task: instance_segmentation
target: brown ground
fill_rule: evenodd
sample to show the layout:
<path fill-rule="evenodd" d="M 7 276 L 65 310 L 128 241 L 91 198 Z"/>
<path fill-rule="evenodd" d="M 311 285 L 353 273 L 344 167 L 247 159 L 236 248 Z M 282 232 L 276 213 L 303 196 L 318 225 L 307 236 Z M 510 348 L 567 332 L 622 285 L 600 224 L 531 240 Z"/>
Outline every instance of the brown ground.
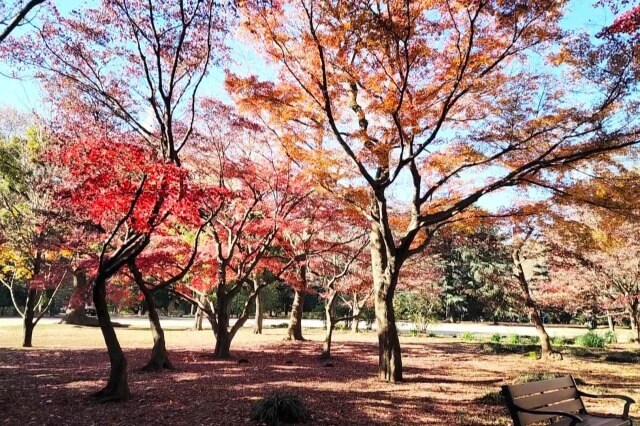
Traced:
<path fill-rule="evenodd" d="M 518 354 L 490 354 L 483 351 L 480 344 L 462 342 L 456 339 L 402 338 L 406 382 L 400 384 L 385 384 L 376 379 L 376 335 L 369 333 L 355 336 L 337 331 L 332 367 L 318 358 L 322 336 L 318 331 L 305 331 L 310 341 L 299 343 L 282 342 L 286 329 L 268 329 L 263 336 L 256 336 L 243 329 L 232 345 L 234 360 L 218 361 L 212 359 L 213 337 L 211 331 L 167 331 L 167 340 L 176 370 L 162 373 L 143 373 L 138 371 L 149 354 L 150 336 L 148 330 L 118 329 L 118 335 L 130 361 L 130 382 L 133 398 L 129 402 L 98 405 L 86 396 L 104 385 L 109 367 L 99 329 L 61 325 L 40 325 L 35 329 L 34 349 L 19 349 L 20 327 L 0 328 L 0 424 L 23 425 L 181 425 L 233 425 L 252 424 L 249 418 L 252 405 L 261 397 L 275 390 L 287 390 L 302 395 L 313 414 L 313 424 L 338 425 L 510 425 L 503 407 L 482 403 L 477 399 L 528 372 L 570 373 L 586 382 L 584 389 L 593 392 L 623 393 L 640 401 L 640 376 L 636 365 L 606 363 L 595 359 L 567 357 L 561 362 L 543 363 Z M 592 406 L 596 412 L 617 413 L 622 410 L 617 402 L 603 402 Z M 238 358 L 248 358 L 249 364 L 237 364 Z M 640 416 L 637 404 L 631 412 L 634 417 Z"/>

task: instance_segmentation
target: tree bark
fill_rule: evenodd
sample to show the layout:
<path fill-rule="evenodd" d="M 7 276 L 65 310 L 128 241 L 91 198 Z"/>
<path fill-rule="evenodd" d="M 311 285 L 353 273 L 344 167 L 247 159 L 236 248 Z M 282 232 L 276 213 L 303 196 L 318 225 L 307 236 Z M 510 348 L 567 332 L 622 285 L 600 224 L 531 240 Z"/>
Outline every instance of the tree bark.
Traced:
<path fill-rule="evenodd" d="M 262 292 L 258 292 L 258 293 L 255 299 L 255 319 L 253 331 L 254 334 L 262 334 L 264 309 L 262 301 Z M 255 292 L 255 286 L 254 289 Z"/>
<path fill-rule="evenodd" d="M 353 294 L 352 308 L 352 312 L 353 318 L 351 326 L 351 331 L 354 335 L 355 334 L 360 332 L 359 328 L 360 316 L 361 310 L 358 302 L 357 293 Z"/>
<path fill-rule="evenodd" d="M 194 328 L 199 331 L 203 330 L 203 320 L 205 315 L 203 311 L 198 307 L 197 306 L 194 321 Z"/>
<path fill-rule="evenodd" d="M 35 325 L 34 321 L 35 313 L 35 307 L 37 296 L 37 289 L 28 289 L 26 304 L 25 308 L 23 322 L 23 347 L 32 347 L 32 340 L 33 332 Z"/>
<path fill-rule="evenodd" d="M 289 327 L 288 327 L 286 340 L 304 341 L 305 340 L 302 334 L 302 319 L 304 299 L 306 293 L 301 290 L 295 289 L 295 293 L 291 311 Z"/>
<path fill-rule="evenodd" d="M 523 295 L 525 308 L 530 318 L 536 329 L 536 332 L 539 338 L 541 347 L 541 358 L 543 361 L 550 360 L 562 359 L 562 355 L 558 352 L 553 350 L 550 337 L 546 331 L 537 306 L 531 295 L 530 290 L 523 266 L 519 251 L 515 250 L 512 256 L 515 267 L 515 275 L 520 285 Z"/>
<path fill-rule="evenodd" d="M 374 227 L 371 232 L 370 242 L 372 271 L 374 286 L 374 304 L 379 345 L 379 378 L 385 381 L 398 382 L 403 381 L 402 370 L 401 348 L 395 321 L 395 314 L 393 306 L 393 299 L 398 276 L 394 271 L 393 259 L 389 259 L 379 231 Z"/>
<path fill-rule="evenodd" d="M 99 323 L 108 352 L 110 363 L 110 373 L 107 385 L 101 390 L 92 395 L 100 402 L 119 401 L 127 401 L 130 397 L 130 392 L 128 384 L 127 361 L 117 338 L 115 331 L 111 322 L 106 301 L 106 281 L 104 277 L 98 275 L 95 280 L 93 287 L 93 299 L 96 309 Z"/>
<path fill-rule="evenodd" d="M 607 315 L 607 319 L 609 331 L 612 333 L 615 333 L 615 324 L 612 316 L 608 310 L 606 314 Z"/>
<path fill-rule="evenodd" d="M 73 291 L 69 301 L 69 305 L 66 311 L 65 316 L 61 322 L 65 324 L 80 325 L 84 325 L 90 322 L 88 316 L 86 315 L 85 304 L 88 283 L 87 282 L 86 272 L 82 270 L 78 270 L 73 273 Z"/>
<path fill-rule="evenodd" d="M 214 352 L 214 358 L 219 359 L 225 359 L 230 358 L 230 351 L 231 337 L 229 331 L 229 318 L 230 320 L 229 309 L 230 301 L 229 296 L 222 290 L 218 290 L 217 297 L 216 322 L 212 322 L 212 326 L 216 340 Z"/>
<path fill-rule="evenodd" d="M 331 352 L 332 334 L 335 324 L 334 320 L 335 316 L 334 313 L 334 309 L 336 293 L 335 291 L 330 290 L 329 296 L 325 305 L 325 316 L 326 328 L 325 339 L 323 345 L 321 356 L 322 359 L 326 359 L 331 357 Z"/>
<path fill-rule="evenodd" d="M 632 333 L 635 337 L 636 342 L 640 344 L 640 331 L 639 320 L 638 316 L 639 304 L 638 299 L 634 299 L 630 305 L 629 309 L 630 319 L 630 324 Z"/>
<path fill-rule="evenodd" d="M 161 371 L 163 368 L 170 369 L 174 368 L 167 354 L 164 333 L 159 318 L 154 297 L 152 291 L 143 284 L 140 286 L 140 288 L 144 296 L 148 311 L 148 315 L 154 344 L 153 345 L 151 357 L 147 364 L 141 369 L 144 371 Z"/>

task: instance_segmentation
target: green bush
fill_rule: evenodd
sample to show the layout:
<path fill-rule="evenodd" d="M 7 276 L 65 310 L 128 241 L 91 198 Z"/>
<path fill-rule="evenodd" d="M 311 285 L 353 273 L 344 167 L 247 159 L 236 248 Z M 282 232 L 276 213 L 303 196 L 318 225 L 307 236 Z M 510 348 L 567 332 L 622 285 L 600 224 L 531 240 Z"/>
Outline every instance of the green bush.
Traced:
<path fill-rule="evenodd" d="M 507 336 L 507 343 L 512 344 L 521 344 L 521 338 L 519 335 L 515 334 L 511 334 Z"/>
<path fill-rule="evenodd" d="M 465 341 L 471 341 L 475 340 L 473 333 L 466 331 L 461 334 L 460 338 Z"/>
<path fill-rule="evenodd" d="M 537 336 L 529 336 L 528 339 L 531 344 L 540 344 L 540 338 Z"/>
<path fill-rule="evenodd" d="M 567 344 L 568 344 L 568 342 L 566 338 L 562 336 L 556 336 L 551 338 L 551 341 L 554 346 L 563 346 Z"/>
<path fill-rule="evenodd" d="M 614 331 L 607 331 L 604 335 L 603 337 L 606 344 L 612 344 L 617 343 L 617 337 Z"/>
<path fill-rule="evenodd" d="M 432 332 L 431 331 L 428 335 L 428 337 L 433 338 L 437 337 L 436 336 L 436 334 Z"/>
<path fill-rule="evenodd" d="M 539 352 L 535 351 L 531 351 L 527 353 L 527 357 L 530 359 L 536 360 L 541 358 L 541 354 Z"/>
<path fill-rule="evenodd" d="M 591 331 L 583 335 L 577 337 L 575 341 L 578 346 L 590 348 L 605 348 L 605 340 L 600 336 L 595 333 Z"/>
<path fill-rule="evenodd" d="M 284 392 L 277 392 L 267 396 L 262 400 L 258 402 L 253 406 L 251 419 L 257 422 L 269 425 L 276 425 L 282 423 L 302 423 L 308 421 L 311 417 L 309 412 L 305 407 L 302 401 L 297 395 Z"/>
<path fill-rule="evenodd" d="M 419 331 L 415 328 L 411 328 L 408 332 L 408 335 L 411 337 L 417 337 L 419 335 Z"/>
<path fill-rule="evenodd" d="M 492 335 L 491 334 L 490 341 L 496 343 L 500 343 L 502 336 L 498 333 L 496 333 Z"/>

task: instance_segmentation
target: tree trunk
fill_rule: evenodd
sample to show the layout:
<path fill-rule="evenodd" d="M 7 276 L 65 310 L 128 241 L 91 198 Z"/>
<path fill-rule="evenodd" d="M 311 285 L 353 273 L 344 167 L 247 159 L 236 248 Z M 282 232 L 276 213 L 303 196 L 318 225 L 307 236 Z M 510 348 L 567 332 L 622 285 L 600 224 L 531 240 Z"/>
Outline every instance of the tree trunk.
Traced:
<path fill-rule="evenodd" d="M 32 347 L 32 340 L 33 332 L 35 325 L 34 320 L 35 312 L 35 307 L 37 296 L 37 289 L 29 289 L 28 291 L 24 315 L 23 322 L 23 347 Z"/>
<path fill-rule="evenodd" d="M 386 250 L 382 242 L 382 238 L 377 229 L 372 229 L 370 247 L 375 300 L 374 301 L 379 347 L 379 377 L 383 380 L 393 382 L 402 382 L 402 367 L 401 350 L 395 320 L 395 315 L 393 305 L 393 299 L 398 276 L 389 267 L 395 259 L 387 259 Z"/>
<path fill-rule="evenodd" d="M 73 273 L 73 291 L 64 318 L 61 322 L 66 324 L 79 325 L 84 325 L 90 322 L 85 310 L 86 297 L 87 293 L 87 281 L 86 272 L 82 270 L 78 270 Z"/>
<path fill-rule="evenodd" d="M 607 319 L 609 330 L 611 333 L 615 333 L 615 324 L 612 316 L 608 310 L 607 312 Z"/>
<path fill-rule="evenodd" d="M 354 293 L 353 297 L 352 306 L 352 312 L 353 318 L 351 326 L 351 332 L 354 334 L 359 333 L 359 326 L 361 309 L 358 303 L 357 293 Z"/>
<path fill-rule="evenodd" d="M 230 350 L 231 338 L 229 330 L 229 309 L 230 301 L 224 291 L 218 291 L 217 298 L 216 321 L 212 323 L 216 340 L 214 352 L 214 358 L 219 359 L 225 359 L 230 358 Z"/>
<path fill-rule="evenodd" d="M 521 287 L 523 293 L 525 309 L 526 309 L 531 321 L 534 325 L 540 341 L 541 349 L 541 358 L 543 361 L 550 360 L 562 359 L 562 355 L 558 352 L 553 350 L 550 337 L 547 333 L 535 302 L 531 296 L 527 278 L 526 277 L 520 256 L 519 251 L 515 250 L 512 256 L 515 267 L 515 275 Z"/>
<path fill-rule="evenodd" d="M 170 369 L 174 368 L 169 359 L 166 348 L 164 333 L 159 318 L 154 297 L 152 291 L 143 284 L 139 286 L 144 296 L 148 312 L 149 321 L 154 343 L 150 360 L 147 363 L 142 369 L 144 371 L 160 371 L 164 368 Z"/>
<path fill-rule="evenodd" d="M 325 339 L 323 343 L 323 347 L 321 355 L 321 359 L 326 359 L 331 357 L 331 352 L 332 334 L 335 324 L 334 320 L 335 316 L 334 313 L 334 309 L 336 292 L 331 290 L 329 296 L 325 305 L 325 314 L 326 330 Z"/>
<path fill-rule="evenodd" d="M 253 331 L 254 334 L 262 334 L 263 324 L 263 313 L 264 315 L 263 309 L 262 296 L 262 292 L 258 292 L 258 293 L 255 299 L 255 319 Z"/>
<path fill-rule="evenodd" d="M 637 299 L 634 299 L 630 306 L 630 322 L 632 333 L 635 337 L 634 337 L 637 343 L 640 343 L 640 330 L 638 314 L 639 303 Z"/>
<path fill-rule="evenodd" d="M 203 330 L 203 321 L 205 314 L 199 307 L 197 307 L 194 319 L 194 328 L 199 331 Z"/>
<path fill-rule="evenodd" d="M 286 340 L 304 341 L 305 340 L 302 334 L 302 317 L 305 292 L 297 289 L 295 289 L 295 294 L 292 306 L 289 326 L 287 332 L 287 336 Z"/>
<path fill-rule="evenodd" d="M 105 388 L 92 395 L 100 402 L 117 401 L 127 401 L 130 397 L 130 392 L 128 384 L 127 361 L 122 350 L 111 322 L 106 301 L 106 283 L 104 277 L 98 275 L 93 286 L 93 299 L 102 333 L 107 347 L 110 363 L 110 373 L 108 382 Z"/>

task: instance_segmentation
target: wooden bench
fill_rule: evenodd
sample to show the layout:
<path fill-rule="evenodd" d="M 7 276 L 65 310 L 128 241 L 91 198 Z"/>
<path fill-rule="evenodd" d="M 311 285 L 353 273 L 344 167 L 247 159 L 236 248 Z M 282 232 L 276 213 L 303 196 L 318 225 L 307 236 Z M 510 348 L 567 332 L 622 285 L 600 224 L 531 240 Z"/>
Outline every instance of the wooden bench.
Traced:
<path fill-rule="evenodd" d="M 502 392 L 515 426 L 525 426 L 545 421 L 551 421 L 551 425 L 566 426 L 582 425 L 587 426 L 623 426 L 632 424 L 629 418 L 629 408 L 635 401 L 627 396 L 613 395 L 594 395 L 583 392 L 578 389 L 572 376 L 568 375 L 563 377 L 514 385 L 508 385 L 502 386 Z M 597 398 L 615 398 L 624 400 L 625 404 L 622 417 L 618 418 L 588 415 L 582 400 L 582 396 Z"/>

